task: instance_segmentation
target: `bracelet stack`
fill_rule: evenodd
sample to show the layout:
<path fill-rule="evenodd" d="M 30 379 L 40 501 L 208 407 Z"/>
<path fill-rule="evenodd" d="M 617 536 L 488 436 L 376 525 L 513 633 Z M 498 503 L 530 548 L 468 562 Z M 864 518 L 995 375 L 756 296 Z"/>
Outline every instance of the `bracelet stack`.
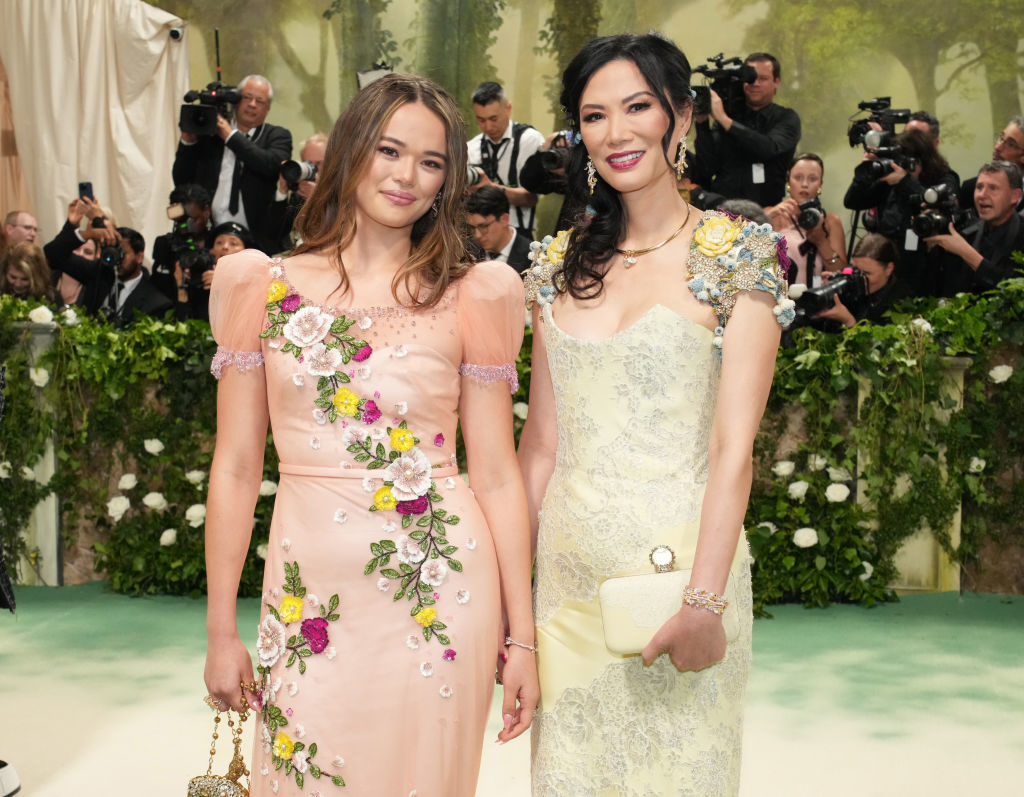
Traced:
<path fill-rule="evenodd" d="M 682 598 L 683 604 L 698 608 L 707 610 L 718 615 L 722 615 L 729 603 L 724 597 L 703 589 L 697 588 L 687 585 L 683 591 Z"/>
<path fill-rule="evenodd" d="M 513 645 L 525 649 L 534 654 L 536 654 L 538 650 L 536 644 L 531 645 L 516 641 L 509 636 L 506 636 L 505 641 L 505 645 L 508 646 Z"/>

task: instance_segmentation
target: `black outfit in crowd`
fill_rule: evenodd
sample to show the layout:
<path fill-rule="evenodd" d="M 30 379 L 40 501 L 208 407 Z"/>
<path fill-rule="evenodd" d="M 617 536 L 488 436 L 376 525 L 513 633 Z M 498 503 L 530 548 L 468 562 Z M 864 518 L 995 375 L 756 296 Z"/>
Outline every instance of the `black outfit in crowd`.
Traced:
<path fill-rule="evenodd" d="M 169 300 L 178 305 L 176 313 L 179 319 L 193 318 L 209 320 L 208 308 L 209 290 L 193 287 L 189 291 L 189 300 L 187 304 L 178 302 L 178 293 L 174 270 L 178 258 L 174 253 L 172 245 L 174 238 L 174 233 L 166 233 L 154 239 L 152 254 L 151 281 Z M 207 230 L 194 236 L 196 245 L 209 250 L 214 241 L 211 230 Z"/>
<path fill-rule="evenodd" d="M 537 151 L 525 161 L 519 175 L 520 185 L 531 192 L 540 195 L 554 193 L 565 194 L 559 213 L 555 227 L 549 234 L 554 235 L 573 226 L 573 222 L 583 211 L 585 206 L 581 205 L 568 195 L 567 182 L 564 174 L 557 174 L 544 167 L 544 152 Z M 537 236 L 544 237 L 539 230 Z"/>
<path fill-rule="evenodd" d="M 942 256 L 933 265 L 937 272 L 938 296 L 952 296 L 958 293 L 981 293 L 996 288 L 1000 281 L 1017 276 L 1018 265 L 1012 258 L 1012 252 L 1024 251 L 1024 218 L 1015 211 L 1003 225 L 993 227 L 979 220 L 963 230 L 961 234 L 984 258 L 976 271 L 961 259 L 941 249 Z"/>
<path fill-rule="evenodd" d="M 952 185 L 955 191 L 959 189 L 958 175 L 951 171 L 936 177 L 918 179 L 908 175 L 893 187 L 875 178 L 859 165 L 844 198 L 844 205 L 847 209 L 866 211 L 861 219 L 866 230 L 883 234 L 899 248 L 900 259 L 896 266 L 896 275 L 911 296 L 930 296 L 939 294 L 936 271 L 929 264 L 932 257 L 923 241 L 916 241 L 916 248 L 907 248 L 908 234 L 912 216 L 920 212 L 924 188 L 942 184 Z"/>
<path fill-rule="evenodd" d="M 697 125 L 695 182 L 711 191 L 730 199 L 739 198 L 751 200 L 762 206 L 776 205 L 784 196 L 787 172 L 801 136 L 800 116 L 793 110 L 773 103 L 755 112 L 745 105 L 733 118 L 732 127 L 726 131 L 710 119 Z M 763 181 L 755 182 L 755 164 L 763 166 Z"/>
<path fill-rule="evenodd" d="M 893 275 L 888 282 L 879 290 L 862 298 L 859 302 L 847 304 L 847 308 L 858 322 L 866 320 L 874 324 L 885 324 L 890 322 L 885 315 L 893 304 L 911 296 L 906 287 Z M 815 318 L 810 320 L 810 326 L 825 332 L 835 333 L 843 331 L 846 327 L 841 323 L 833 319 Z"/>
<path fill-rule="evenodd" d="M 293 247 L 291 234 L 295 221 L 305 202 L 304 198 L 296 192 L 290 191 L 285 199 L 276 201 L 276 188 L 274 198 L 267 212 L 268 239 L 272 242 L 272 249 L 266 250 L 270 255 L 290 251 Z"/>
<path fill-rule="evenodd" d="M 244 208 L 249 229 L 254 233 L 256 246 L 267 253 L 276 253 L 277 247 L 267 223 L 270 206 L 274 201 L 281 162 L 291 159 L 292 139 L 290 131 L 282 127 L 264 123 L 245 134 L 238 132 L 230 136 L 226 143 L 237 159 L 232 182 L 232 197 L 239 197 Z M 207 135 L 192 144 L 179 143 L 172 171 L 175 186 L 196 183 L 207 189 L 212 197 L 216 194 L 225 142 L 217 135 Z"/>
<path fill-rule="evenodd" d="M 60 273 L 66 273 L 83 284 L 77 304 L 93 315 L 102 314 L 116 326 L 121 327 L 130 322 L 136 312 L 152 316 L 160 316 L 174 307 L 174 303 L 165 296 L 153 283 L 148 272 L 142 268 L 141 279 L 125 300 L 121 309 L 117 311 L 117 298 L 119 283 L 114 270 L 100 260 L 89 260 L 73 253 L 73 250 L 82 244 L 75 233 L 76 227 L 67 221 L 55 238 L 44 246 L 44 253 L 54 274 L 53 281 L 55 285 Z"/>

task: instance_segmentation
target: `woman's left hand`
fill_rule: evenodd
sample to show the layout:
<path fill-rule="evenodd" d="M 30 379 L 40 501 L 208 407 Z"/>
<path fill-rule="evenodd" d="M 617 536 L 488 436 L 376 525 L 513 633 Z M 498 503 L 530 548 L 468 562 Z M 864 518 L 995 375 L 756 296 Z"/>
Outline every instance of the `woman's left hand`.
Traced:
<path fill-rule="evenodd" d="M 649 666 L 661 653 L 667 653 L 673 665 L 680 671 L 697 671 L 716 664 L 724 658 L 726 651 L 726 639 L 721 617 L 707 610 L 688 606 L 684 606 L 659 629 L 641 653 L 644 664 Z"/>
<path fill-rule="evenodd" d="M 502 744 L 518 736 L 530 727 L 540 696 L 540 690 L 536 664 L 536 654 L 516 646 L 510 646 L 506 651 L 507 658 L 501 671 L 501 679 L 503 687 L 502 711 L 504 727 L 499 733 L 497 741 Z"/>

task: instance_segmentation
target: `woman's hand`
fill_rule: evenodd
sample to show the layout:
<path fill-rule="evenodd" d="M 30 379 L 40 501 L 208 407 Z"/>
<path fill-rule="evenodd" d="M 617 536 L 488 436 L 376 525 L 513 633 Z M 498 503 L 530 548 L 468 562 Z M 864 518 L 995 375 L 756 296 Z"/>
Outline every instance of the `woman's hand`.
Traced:
<path fill-rule="evenodd" d="M 791 226 L 795 225 L 795 221 L 799 214 L 799 205 L 792 197 L 786 197 L 781 202 L 774 206 L 766 207 L 765 211 L 773 228 L 777 231 L 785 229 Z"/>
<path fill-rule="evenodd" d="M 641 653 L 645 665 L 649 666 L 661 653 L 667 653 L 673 665 L 680 671 L 697 671 L 716 664 L 724 658 L 726 651 L 726 640 L 721 616 L 707 610 L 688 606 L 684 606 L 659 629 Z"/>
<path fill-rule="evenodd" d="M 856 320 L 853 315 L 846 306 L 842 303 L 836 294 L 833 306 L 816 314 L 815 318 L 829 319 L 837 321 L 841 323 L 848 328 L 852 327 L 856 324 Z"/>
<path fill-rule="evenodd" d="M 517 646 L 509 646 L 506 651 L 506 660 L 501 671 L 503 690 L 502 712 L 504 725 L 503 730 L 499 732 L 497 741 L 502 744 L 518 736 L 530 727 L 540 696 L 540 691 L 535 654 Z"/>
<path fill-rule="evenodd" d="M 229 707 L 236 710 L 241 708 L 243 695 L 241 683 L 253 683 L 254 677 L 250 654 L 239 636 L 235 634 L 227 637 L 209 640 L 204 675 L 207 688 L 214 701 L 221 700 L 217 705 L 219 710 L 225 710 Z M 258 707 L 259 696 L 252 692 L 247 692 L 245 697 L 250 707 Z"/>
<path fill-rule="evenodd" d="M 880 181 L 884 182 L 891 186 L 895 186 L 908 176 L 908 172 L 898 164 L 892 161 L 892 171 L 888 174 L 880 178 Z"/>

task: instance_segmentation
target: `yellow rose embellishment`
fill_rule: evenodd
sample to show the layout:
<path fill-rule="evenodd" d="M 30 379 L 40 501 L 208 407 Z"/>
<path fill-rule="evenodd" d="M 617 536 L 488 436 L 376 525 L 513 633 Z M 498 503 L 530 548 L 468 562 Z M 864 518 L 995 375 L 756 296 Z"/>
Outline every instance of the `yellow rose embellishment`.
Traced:
<path fill-rule="evenodd" d="M 287 292 L 287 285 L 283 282 L 279 280 L 274 280 L 271 284 L 268 291 L 267 300 L 268 303 L 272 303 L 277 302 L 284 298 Z"/>
<path fill-rule="evenodd" d="M 333 403 L 339 414 L 351 417 L 355 416 L 358 412 L 359 396 L 347 388 L 341 387 L 335 394 L 333 398 Z"/>
<path fill-rule="evenodd" d="M 732 220 L 726 217 L 712 217 L 704 220 L 703 225 L 697 229 L 694 235 L 694 241 L 700 252 L 710 257 L 716 257 L 729 252 L 743 228 L 742 222 Z"/>
<path fill-rule="evenodd" d="M 294 750 L 294 743 L 286 733 L 280 731 L 276 736 L 273 745 L 273 755 L 280 759 L 288 760 L 292 757 Z"/>
<path fill-rule="evenodd" d="M 303 603 L 302 599 L 292 596 L 284 596 L 278 609 L 279 616 L 282 623 L 291 623 L 302 619 Z"/>
<path fill-rule="evenodd" d="M 375 507 L 379 510 L 393 510 L 397 505 L 397 500 L 393 494 L 390 486 L 384 486 L 377 490 L 374 495 L 373 502 Z"/>
<path fill-rule="evenodd" d="M 547 253 L 548 260 L 552 265 L 557 266 L 561 265 L 564 259 L 569 243 L 571 230 L 563 230 L 554 238 L 548 246 Z"/>
<path fill-rule="evenodd" d="M 425 628 L 431 626 L 437 617 L 437 612 L 435 608 L 431 607 L 423 608 L 416 614 L 414 619 L 422 626 Z"/>
<path fill-rule="evenodd" d="M 396 428 L 391 431 L 390 438 L 390 444 L 393 449 L 400 452 L 405 452 L 413 448 L 416 442 L 414 436 L 410 430 L 403 428 Z"/>

